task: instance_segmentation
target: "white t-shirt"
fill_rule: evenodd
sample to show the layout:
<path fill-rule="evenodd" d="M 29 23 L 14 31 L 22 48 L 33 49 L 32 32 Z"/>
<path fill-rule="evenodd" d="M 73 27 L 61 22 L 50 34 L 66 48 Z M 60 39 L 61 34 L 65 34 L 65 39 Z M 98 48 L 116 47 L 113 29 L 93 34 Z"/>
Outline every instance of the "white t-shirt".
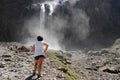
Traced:
<path fill-rule="evenodd" d="M 35 44 L 35 56 L 44 55 L 43 48 L 43 41 L 36 41 Z"/>

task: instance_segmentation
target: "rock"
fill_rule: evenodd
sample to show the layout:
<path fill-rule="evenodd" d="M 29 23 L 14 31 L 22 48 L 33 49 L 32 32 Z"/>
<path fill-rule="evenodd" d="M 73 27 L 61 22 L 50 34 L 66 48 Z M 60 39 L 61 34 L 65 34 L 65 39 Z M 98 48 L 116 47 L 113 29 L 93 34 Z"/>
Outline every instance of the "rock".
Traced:
<path fill-rule="evenodd" d="M 18 51 L 29 52 L 30 50 L 24 46 L 20 46 L 22 47 L 17 48 Z"/>
<path fill-rule="evenodd" d="M 56 55 L 59 59 L 63 60 L 64 59 L 63 55 Z"/>
<path fill-rule="evenodd" d="M 30 59 L 26 61 L 29 63 L 33 62 L 33 60 L 30 60 Z"/>
<path fill-rule="evenodd" d="M 108 72 L 109 73 L 116 74 L 120 73 L 120 65 L 115 65 L 113 66 L 105 66 L 100 68 L 99 71 Z"/>
<path fill-rule="evenodd" d="M 11 61 L 11 59 L 7 58 L 5 59 L 3 60 L 5 61 Z"/>
<path fill-rule="evenodd" d="M 10 57 L 12 56 L 8 54 L 3 54 L 2 56 L 3 58 Z"/>
<path fill-rule="evenodd" d="M 5 63 L 3 62 L 0 63 L 0 68 L 4 68 L 5 67 Z"/>
<path fill-rule="evenodd" d="M 1 64 L 5 65 L 6 63 L 2 61 Z"/>
<path fill-rule="evenodd" d="M 31 51 L 30 48 L 28 48 L 22 45 L 18 45 L 17 44 L 13 45 L 7 46 L 9 47 L 7 48 L 13 51 L 16 53 L 23 51 L 21 52 L 27 52 Z"/>
<path fill-rule="evenodd" d="M 44 75 L 48 74 L 44 71 L 44 72 L 41 73 Z"/>
<path fill-rule="evenodd" d="M 108 53 L 110 52 L 106 49 L 102 49 L 101 52 L 101 54 Z"/>
<path fill-rule="evenodd" d="M 60 67 L 59 66 L 58 70 L 63 71 L 65 73 L 67 73 L 68 69 Z"/>
<path fill-rule="evenodd" d="M 92 53 L 92 52 L 91 50 L 86 53 L 90 54 Z"/>
<path fill-rule="evenodd" d="M 118 45 L 120 45 L 120 39 L 118 39 L 114 42 L 113 46 Z"/>
<path fill-rule="evenodd" d="M 101 51 L 88 51 L 88 53 L 86 54 L 91 55 L 97 55 L 97 56 L 102 54 L 99 52 Z"/>
<path fill-rule="evenodd" d="M 68 56 L 70 59 L 72 56 L 72 54 L 68 53 L 65 53 L 67 57 Z"/>
<path fill-rule="evenodd" d="M 65 59 L 64 63 L 67 64 L 71 64 L 71 60 L 67 59 Z"/>
<path fill-rule="evenodd" d="M 19 76 L 18 75 L 14 73 L 10 73 L 8 76 L 8 80 L 17 80 L 15 79 Z"/>
<path fill-rule="evenodd" d="M 65 78 L 65 76 L 61 74 L 58 73 L 56 77 L 59 78 Z"/>
<path fill-rule="evenodd" d="M 8 77 L 8 75 L 6 74 L 2 74 L 2 78 L 9 80 Z"/>
<path fill-rule="evenodd" d="M 1 78 L 2 74 L 0 71 L 0 76 Z"/>
<path fill-rule="evenodd" d="M 87 67 L 84 69 L 90 70 L 97 71 L 97 68 L 95 67 Z"/>

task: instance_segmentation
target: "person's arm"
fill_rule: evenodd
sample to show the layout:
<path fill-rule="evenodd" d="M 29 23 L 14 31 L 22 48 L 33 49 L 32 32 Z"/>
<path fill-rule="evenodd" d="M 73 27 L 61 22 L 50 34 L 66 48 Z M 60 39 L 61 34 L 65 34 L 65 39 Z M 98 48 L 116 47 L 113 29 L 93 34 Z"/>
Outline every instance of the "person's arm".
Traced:
<path fill-rule="evenodd" d="M 44 42 L 43 44 L 44 46 L 44 51 L 45 53 L 48 49 L 48 44 Z"/>
<path fill-rule="evenodd" d="M 32 52 L 36 51 L 35 50 L 35 45 L 33 45 L 32 48 Z"/>

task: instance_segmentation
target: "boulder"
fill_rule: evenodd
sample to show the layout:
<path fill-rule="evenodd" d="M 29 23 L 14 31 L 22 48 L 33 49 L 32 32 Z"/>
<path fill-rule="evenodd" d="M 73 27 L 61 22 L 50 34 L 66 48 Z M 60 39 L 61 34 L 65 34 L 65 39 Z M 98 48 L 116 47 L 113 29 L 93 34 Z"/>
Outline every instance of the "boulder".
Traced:
<path fill-rule="evenodd" d="M 4 68 L 5 67 L 5 63 L 4 62 L 0 62 L 0 68 Z"/>

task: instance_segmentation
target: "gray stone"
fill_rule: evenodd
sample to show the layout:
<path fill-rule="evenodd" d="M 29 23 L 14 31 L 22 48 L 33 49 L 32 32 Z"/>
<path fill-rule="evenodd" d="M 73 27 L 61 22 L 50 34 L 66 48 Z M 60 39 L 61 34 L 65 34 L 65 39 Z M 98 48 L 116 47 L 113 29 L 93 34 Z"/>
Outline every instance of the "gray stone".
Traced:
<path fill-rule="evenodd" d="M 0 68 L 4 68 L 5 67 L 5 63 L 4 62 L 0 62 Z"/>
<path fill-rule="evenodd" d="M 12 56 L 8 54 L 3 54 L 2 56 L 3 58 L 10 57 Z"/>

